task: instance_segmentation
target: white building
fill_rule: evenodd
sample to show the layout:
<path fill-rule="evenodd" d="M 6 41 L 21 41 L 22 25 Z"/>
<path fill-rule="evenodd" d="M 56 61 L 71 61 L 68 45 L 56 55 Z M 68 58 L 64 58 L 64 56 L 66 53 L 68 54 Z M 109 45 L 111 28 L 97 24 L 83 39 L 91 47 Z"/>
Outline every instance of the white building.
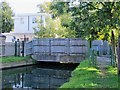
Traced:
<path fill-rule="evenodd" d="M 12 40 L 14 39 L 18 40 L 16 39 L 23 40 L 24 37 L 28 39 L 26 40 L 31 40 L 35 35 L 34 36 L 35 30 L 33 28 L 37 27 L 38 24 L 37 24 L 36 20 L 38 19 L 42 21 L 42 25 L 46 26 L 44 25 L 46 25 L 46 21 L 45 23 L 47 17 L 49 17 L 52 15 L 45 13 L 38 13 L 34 14 L 27 14 L 15 15 L 14 20 L 14 31 L 12 31 L 9 33 L 3 33 L 3 35 L 5 35 L 7 37 L 6 40 L 8 42 L 14 41 Z"/>
<path fill-rule="evenodd" d="M 50 14 L 44 13 L 37 13 L 35 14 L 28 14 L 16 15 L 14 18 L 14 33 L 34 33 L 34 29 L 33 28 L 37 26 L 37 22 L 36 21 L 37 19 L 41 19 L 45 27 L 45 21 L 47 16 L 50 16 Z"/>

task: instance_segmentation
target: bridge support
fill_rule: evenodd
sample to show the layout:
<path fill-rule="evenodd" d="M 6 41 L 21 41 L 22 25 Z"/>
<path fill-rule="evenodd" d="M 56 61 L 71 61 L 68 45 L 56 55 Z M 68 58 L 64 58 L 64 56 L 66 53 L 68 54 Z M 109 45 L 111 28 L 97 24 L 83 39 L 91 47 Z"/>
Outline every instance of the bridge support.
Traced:
<path fill-rule="evenodd" d="M 50 62 L 54 62 L 67 63 L 81 63 L 79 62 L 85 59 L 85 56 L 83 55 L 58 55 L 60 54 L 56 55 L 52 55 L 42 54 L 35 54 L 37 55 L 33 55 L 33 58 L 38 61 Z"/>

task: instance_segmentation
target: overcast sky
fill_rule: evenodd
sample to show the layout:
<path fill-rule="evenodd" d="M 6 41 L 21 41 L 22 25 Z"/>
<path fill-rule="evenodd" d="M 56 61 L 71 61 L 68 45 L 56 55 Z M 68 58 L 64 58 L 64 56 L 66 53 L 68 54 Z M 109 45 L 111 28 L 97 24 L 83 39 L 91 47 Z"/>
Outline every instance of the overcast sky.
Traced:
<path fill-rule="evenodd" d="M 30 13 L 37 13 L 39 10 L 37 6 L 39 4 L 44 2 L 45 1 L 51 1 L 49 0 L 0 0 L 1 1 L 7 1 L 12 8 L 12 9 L 15 14 L 19 14 Z"/>

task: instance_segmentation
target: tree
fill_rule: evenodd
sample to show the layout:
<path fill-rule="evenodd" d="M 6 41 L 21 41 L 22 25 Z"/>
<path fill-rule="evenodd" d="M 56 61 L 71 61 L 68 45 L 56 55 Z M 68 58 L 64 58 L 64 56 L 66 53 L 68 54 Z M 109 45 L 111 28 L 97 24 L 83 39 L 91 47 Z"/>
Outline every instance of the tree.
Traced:
<path fill-rule="evenodd" d="M 112 32 L 115 34 L 115 38 L 117 41 L 118 31 L 119 31 L 120 19 L 119 15 L 120 11 L 120 2 L 80 2 L 75 5 L 71 7 L 69 2 L 51 2 L 53 3 L 49 6 L 50 8 L 48 9 L 51 9 L 51 13 L 53 14 L 53 18 L 58 17 L 62 20 L 61 21 L 62 26 L 66 27 L 75 32 L 75 37 L 82 38 L 89 40 L 99 39 L 106 40 L 111 40 Z M 74 1 L 73 2 L 74 4 Z"/>
<path fill-rule="evenodd" d="M 119 33 L 118 44 L 118 53 L 117 51 L 118 55 L 118 74 L 120 77 L 120 35 Z"/>
<path fill-rule="evenodd" d="M 76 33 L 78 38 L 79 37 L 85 38 L 90 40 L 99 39 L 106 40 L 110 40 L 111 34 L 112 31 L 117 34 L 120 22 L 120 20 L 118 19 L 120 19 L 119 15 L 120 11 L 120 2 L 81 2 L 79 5 L 79 7 L 72 7 L 71 10 L 73 18 L 72 22 L 70 26 L 71 26 L 71 29 L 73 29 L 78 33 Z M 119 35 L 114 35 L 117 36 Z"/>
<path fill-rule="evenodd" d="M 0 22 L 1 25 L 0 32 L 4 33 L 5 32 L 10 32 L 12 30 L 13 26 L 13 21 L 12 16 L 13 18 L 13 13 L 11 9 L 11 8 L 8 3 L 3 1 L 2 3 L 1 1 L 0 14 L 1 19 Z"/>
<path fill-rule="evenodd" d="M 119 17 L 120 11 L 120 2 L 81 2 L 79 5 L 79 7 L 73 7 L 71 8 L 72 14 L 73 18 L 74 17 L 70 26 L 72 26 L 70 27 L 76 31 L 76 33 L 77 37 L 86 38 L 84 39 L 92 40 L 96 39 L 109 40 L 109 42 L 111 42 L 113 54 L 113 58 L 116 66 L 117 62 L 116 55 L 116 50 L 115 48 L 117 44 L 119 28 L 120 28 L 120 15 Z"/>
<path fill-rule="evenodd" d="M 91 41 L 92 40 L 98 39 L 103 40 L 109 40 L 109 42 L 113 42 L 110 44 L 112 45 L 112 49 L 114 57 L 114 58 L 116 57 L 116 53 L 115 48 L 117 44 L 118 40 L 118 34 L 120 27 L 120 15 L 119 17 L 120 11 L 120 2 L 80 2 L 78 1 L 75 6 L 74 4 L 72 7 L 68 6 L 68 3 L 60 2 L 56 2 L 53 4 L 54 16 L 61 16 L 61 14 L 65 15 L 67 11 L 67 13 L 72 13 L 72 19 L 69 25 L 66 26 L 69 28 L 75 31 L 76 37 L 81 38 L 83 38 Z M 73 3 L 77 2 L 75 1 L 71 2 Z M 63 24 L 62 24 L 63 26 L 65 25 Z M 117 62 L 116 60 L 115 62 Z"/>
<path fill-rule="evenodd" d="M 41 24 L 42 22 L 39 18 L 38 23 L 38 27 L 34 28 L 36 31 L 36 35 L 39 37 L 46 38 L 44 37 L 51 38 L 51 37 L 58 38 L 62 38 L 75 37 L 75 32 L 68 27 L 72 19 L 71 18 L 71 14 L 66 12 L 68 11 L 64 9 L 65 10 L 59 10 L 61 11 L 56 10 L 56 7 L 58 6 L 62 7 L 61 6 L 61 5 L 64 6 L 67 4 L 65 3 L 60 3 L 60 5 L 55 5 L 57 6 L 54 5 L 58 3 L 50 3 L 46 2 L 45 4 L 39 5 L 40 9 L 40 12 L 48 13 L 52 14 L 53 17 L 49 17 L 45 20 L 46 22 L 46 26 L 45 26 Z M 60 14 L 60 12 L 63 12 L 63 14 Z M 59 7 L 57 8 L 61 9 Z M 36 29 L 38 28 L 39 30 Z"/>
<path fill-rule="evenodd" d="M 63 38 L 74 37 L 74 32 L 72 32 L 68 29 L 70 28 L 63 27 L 61 24 L 61 19 L 58 17 L 57 17 L 53 19 L 49 17 L 47 17 L 46 21 L 46 25 L 45 26 L 43 25 L 41 20 L 40 19 L 36 22 L 38 22 L 38 26 L 34 28 L 36 32 L 37 33 L 35 33 L 37 37 L 44 38 Z"/>
<path fill-rule="evenodd" d="M 39 9 L 39 13 L 51 13 L 50 6 L 51 6 L 51 2 L 45 2 L 44 4 L 40 4 L 38 5 Z"/>

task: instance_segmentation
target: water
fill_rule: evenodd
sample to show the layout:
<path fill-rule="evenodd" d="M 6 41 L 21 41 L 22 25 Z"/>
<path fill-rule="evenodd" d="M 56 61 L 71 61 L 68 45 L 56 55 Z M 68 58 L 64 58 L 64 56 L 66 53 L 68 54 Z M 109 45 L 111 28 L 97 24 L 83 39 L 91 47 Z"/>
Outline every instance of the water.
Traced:
<path fill-rule="evenodd" d="M 62 64 L 58 64 L 54 63 L 55 64 L 48 63 L 50 64 L 46 63 L 41 63 L 43 64 L 39 64 L 34 66 L 29 66 L 16 68 L 8 69 L 2 71 L 2 88 L 4 89 L 8 88 L 10 89 L 14 89 L 16 90 L 16 88 L 23 89 L 21 88 L 26 88 L 27 90 L 34 89 L 39 89 L 43 88 L 50 89 L 56 89 L 62 85 L 64 83 L 68 81 L 71 75 L 71 71 L 74 70 L 77 65 L 75 64 L 70 64 L 72 65 L 66 64 L 67 65 Z"/>

